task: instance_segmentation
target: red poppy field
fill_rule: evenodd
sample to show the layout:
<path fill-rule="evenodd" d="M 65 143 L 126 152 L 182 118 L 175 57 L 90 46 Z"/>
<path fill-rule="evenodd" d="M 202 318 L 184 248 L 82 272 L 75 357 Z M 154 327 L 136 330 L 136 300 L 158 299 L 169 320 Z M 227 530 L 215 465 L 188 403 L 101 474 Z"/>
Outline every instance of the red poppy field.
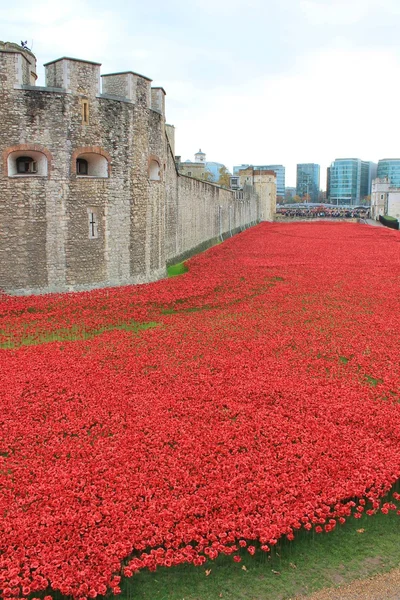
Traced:
<path fill-rule="evenodd" d="M 189 260 L 187 274 L 151 284 L 66 295 L 21 298 L 0 296 L 0 590 L 3 598 L 49 597 L 55 591 L 81 600 L 120 591 L 120 576 L 132 576 L 139 570 L 189 563 L 199 565 L 224 553 L 240 562 L 240 549 L 268 553 L 281 537 L 294 539 L 300 529 L 328 532 L 350 519 L 397 509 L 398 493 L 389 501 L 384 497 L 400 477 L 399 331 L 400 233 L 359 224 L 318 222 L 293 224 L 263 223 Z"/>

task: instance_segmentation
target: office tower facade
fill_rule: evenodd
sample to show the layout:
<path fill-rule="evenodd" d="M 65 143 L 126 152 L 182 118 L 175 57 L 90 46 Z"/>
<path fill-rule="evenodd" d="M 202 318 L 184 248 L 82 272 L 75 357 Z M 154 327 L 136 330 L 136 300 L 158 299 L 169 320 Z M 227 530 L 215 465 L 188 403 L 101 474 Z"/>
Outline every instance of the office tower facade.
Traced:
<path fill-rule="evenodd" d="M 371 192 L 372 179 L 376 176 L 376 164 L 374 163 L 354 158 L 347 158 L 343 159 L 337 159 L 331 164 L 329 172 L 329 196 L 331 203 L 339 205 L 359 205 Z"/>
<path fill-rule="evenodd" d="M 388 178 L 392 187 L 400 188 L 400 159 L 382 159 L 378 161 L 377 176 L 379 179 L 383 179 Z"/>
<path fill-rule="evenodd" d="M 313 163 L 303 163 L 297 165 L 296 192 L 297 195 L 314 203 L 318 201 L 320 186 L 320 165 Z"/>

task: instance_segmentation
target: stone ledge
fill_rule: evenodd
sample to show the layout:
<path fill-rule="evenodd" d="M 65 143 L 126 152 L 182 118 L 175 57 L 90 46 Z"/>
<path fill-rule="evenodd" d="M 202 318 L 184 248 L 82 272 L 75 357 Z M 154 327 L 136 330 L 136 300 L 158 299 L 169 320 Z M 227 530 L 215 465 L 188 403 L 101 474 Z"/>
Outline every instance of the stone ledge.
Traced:
<path fill-rule="evenodd" d="M 26 85 L 25 84 L 21 85 L 15 85 L 14 88 L 15 89 L 26 91 L 32 91 L 45 92 L 54 93 L 68 94 L 72 93 L 64 88 L 51 87 L 39 86 Z"/>
<path fill-rule="evenodd" d="M 122 102 L 130 104 L 134 104 L 134 102 L 128 98 L 122 96 L 110 94 L 105 94 L 101 93 L 103 94 L 98 94 L 97 93 L 96 98 L 116 101 Z"/>

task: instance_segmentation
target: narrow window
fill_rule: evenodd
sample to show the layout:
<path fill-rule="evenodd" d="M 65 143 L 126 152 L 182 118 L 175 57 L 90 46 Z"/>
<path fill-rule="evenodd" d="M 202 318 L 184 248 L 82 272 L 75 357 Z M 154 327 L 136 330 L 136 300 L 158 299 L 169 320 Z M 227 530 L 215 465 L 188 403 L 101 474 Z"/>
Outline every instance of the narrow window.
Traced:
<path fill-rule="evenodd" d="M 30 174 L 37 173 L 37 165 L 36 161 L 34 161 L 32 157 L 23 156 L 16 158 L 17 173 L 20 174 Z"/>
<path fill-rule="evenodd" d="M 88 175 L 88 161 L 84 159 L 80 158 L 78 158 L 76 164 L 76 171 L 77 175 Z"/>
<path fill-rule="evenodd" d="M 94 239 L 98 238 L 98 217 L 97 210 L 93 208 L 88 208 L 88 215 L 89 235 L 89 239 Z"/>
<path fill-rule="evenodd" d="M 161 180 L 160 173 L 160 166 L 158 162 L 154 160 L 153 159 L 150 163 L 149 168 L 149 176 L 150 180 L 157 181 Z"/>
<path fill-rule="evenodd" d="M 87 100 L 82 100 L 82 123 L 84 124 L 88 124 L 89 122 L 89 104 Z"/>

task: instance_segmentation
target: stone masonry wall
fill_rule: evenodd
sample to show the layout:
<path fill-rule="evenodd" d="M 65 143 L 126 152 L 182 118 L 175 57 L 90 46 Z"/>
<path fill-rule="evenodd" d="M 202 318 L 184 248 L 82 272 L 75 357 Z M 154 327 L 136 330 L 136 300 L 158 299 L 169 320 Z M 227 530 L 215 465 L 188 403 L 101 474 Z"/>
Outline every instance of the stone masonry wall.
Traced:
<path fill-rule="evenodd" d="M 46 65 L 48 88 L 25 85 L 28 74 L 21 72 L 20 62 L 28 63 L 22 52 L 5 50 L 0 42 L 0 289 L 15 294 L 59 292 L 147 282 L 166 276 L 166 265 L 256 222 L 260 217 L 260 193 L 250 185 L 238 196 L 233 192 L 177 173 L 174 158 L 165 130 L 165 91 L 161 88 L 151 88 L 149 79 L 130 72 L 104 76 L 105 95 L 99 92 L 99 64 L 64 58 Z M 18 160 L 21 156 L 31 159 L 33 172 L 17 172 Z M 88 173 L 79 173 L 77 159 L 88 161 Z M 34 81 L 34 65 L 29 54 L 30 73 Z"/>
<path fill-rule="evenodd" d="M 260 203 L 258 195 L 250 185 L 240 194 L 241 198 L 237 198 L 239 194 L 210 183 L 177 174 L 173 155 L 170 151 L 168 155 L 166 182 L 166 259 L 169 264 L 176 262 L 190 254 L 193 249 L 202 249 L 255 223 L 259 220 Z"/>
<path fill-rule="evenodd" d="M 164 187 L 157 182 L 149 182 L 149 156 L 154 155 L 164 166 L 166 146 L 163 115 L 150 109 L 150 81 L 145 78 L 136 78 L 137 96 L 133 101 L 114 100 L 98 94 L 99 65 L 66 59 L 49 63 L 47 81 L 56 88 L 16 89 L 16 54 L 0 52 L 0 208 L 0 288 L 12 293 L 33 293 L 87 289 L 98 286 L 117 285 L 148 281 L 165 275 L 164 236 Z M 45 157 L 47 174 L 12 174 L 8 167 L 12 157 L 33 154 L 35 159 Z M 81 154 L 86 159 L 107 160 L 106 176 L 80 176 L 76 171 L 76 160 Z M 89 237 L 89 214 L 95 214 L 96 237 Z M 82 101 L 88 102 L 88 122 L 83 122 Z M 69 89 L 57 90 L 66 79 Z"/>

